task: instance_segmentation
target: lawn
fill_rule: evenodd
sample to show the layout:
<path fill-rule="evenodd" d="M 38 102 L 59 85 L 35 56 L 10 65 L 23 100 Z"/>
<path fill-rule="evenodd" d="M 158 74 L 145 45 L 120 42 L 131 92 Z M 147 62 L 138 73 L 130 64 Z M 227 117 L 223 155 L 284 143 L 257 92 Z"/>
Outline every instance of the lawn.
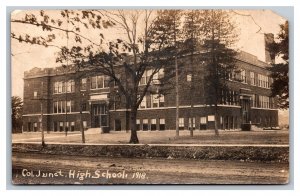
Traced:
<path fill-rule="evenodd" d="M 220 130 L 220 136 L 216 137 L 213 130 L 206 130 L 204 131 L 194 130 L 194 137 L 189 137 L 190 131 L 180 131 L 180 137 L 175 137 L 175 130 L 167 130 L 165 131 L 139 131 L 138 135 L 140 143 L 145 144 L 289 144 L 289 130 L 272 130 L 250 131 L 242 131 L 238 130 L 234 131 L 228 131 Z M 127 133 L 123 131 L 119 132 L 114 132 L 102 134 L 96 129 L 92 129 L 85 132 L 86 143 L 101 144 L 122 144 L 128 143 L 130 136 L 130 132 Z M 66 143 L 81 143 L 81 136 L 80 132 L 75 132 L 69 133 L 66 137 L 64 133 L 49 132 L 51 133 L 45 133 L 45 142 Z M 12 137 L 13 143 L 22 142 L 41 142 L 41 132 L 32 133 L 13 134 Z"/>

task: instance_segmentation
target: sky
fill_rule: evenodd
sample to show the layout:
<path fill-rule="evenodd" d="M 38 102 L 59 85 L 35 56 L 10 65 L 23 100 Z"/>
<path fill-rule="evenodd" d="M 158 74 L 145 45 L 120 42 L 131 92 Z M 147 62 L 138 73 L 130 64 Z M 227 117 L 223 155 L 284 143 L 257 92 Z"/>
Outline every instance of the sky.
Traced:
<path fill-rule="evenodd" d="M 233 17 L 237 25 L 239 34 L 239 39 L 236 44 L 236 48 L 257 56 L 259 60 L 264 61 L 264 44 L 263 39 L 264 33 L 272 33 L 276 36 L 280 29 L 278 25 L 284 23 L 285 19 L 270 10 L 235 10 L 233 13 Z M 58 50 L 55 48 L 30 45 L 31 44 L 20 43 L 15 40 L 11 40 L 11 52 L 13 55 L 11 56 L 12 86 L 12 96 L 19 96 L 23 99 L 23 80 L 24 72 L 36 67 L 42 68 L 59 66 L 61 65 L 55 62 Z M 11 26 L 11 32 L 17 32 L 28 33 L 32 35 L 38 35 L 44 32 L 29 25 L 23 25 L 12 23 Z M 114 31 L 114 33 L 110 30 L 104 30 L 104 38 L 117 38 L 125 35 L 120 32 Z M 16 18 L 24 16 L 25 11 L 18 10 L 11 13 L 11 18 Z M 61 43 L 65 45 L 66 41 L 64 33 L 57 33 L 57 40 Z M 91 37 L 98 37 L 90 32 L 82 32 Z M 52 11 L 51 14 L 55 15 L 57 11 Z"/>

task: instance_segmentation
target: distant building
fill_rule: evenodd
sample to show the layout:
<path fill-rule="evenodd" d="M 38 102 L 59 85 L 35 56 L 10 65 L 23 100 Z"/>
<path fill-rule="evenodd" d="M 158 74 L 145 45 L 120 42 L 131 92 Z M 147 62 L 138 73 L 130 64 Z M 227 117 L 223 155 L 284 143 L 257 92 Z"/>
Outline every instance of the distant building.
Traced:
<path fill-rule="evenodd" d="M 85 128 L 100 127 L 108 131 L 130 130 L 129 115 L 130 115 L 122 98 L 116 95 L 117 91 L 113 81 L 107 77 L 90 70 L 76 71 L 73 65 L 66 68 L 61 67 L 44 69 L 34 68 L 24 74 L 24 92 L 23 131 L 38 131 L 41 125 L 41 108 L 43 115 L 42 126 L 45 131 L 79 131 L 81 119 Z M 239 71 L 234 77 L 238 77 L 239 81 L 228 79 L 229 91 L 222 94 L 219 105 L 219 118 L 215 119 L 213 106 L 208 105 L 208 93 L 205 78 L 205 66 L 197 61 L 197 70 L 194 80 L 195 95 L 191 98 L 190 91 L 191 75 L 187 71 L 187 66 L 183 67 L 180 76 L 179 95 L 180 99 L 179 108 L 179 128 L 186 130 L 190 128 L 192 117 L 195 130 L 214 129 L 214 120 L 217 120 L 219 129 L 240 129 L 242 124 L 254 124 L 260 127 L 278 127 L 278 111 L 276 107 L 276 100 L 271 95 L 270 87 L 272 83 L 272 79 L 267 68 L 274 58 L 266 48 L 266 62 L 259 61 L 256 56 L 241 51 L 236 58 Z M 146 131 L 165 130 L 175 130 L 175 89 L 172 89 L 168 94 L 162 95 L 147 93 L 138 110 L 137 123 L 138 130 Z M 144 85 L 148 79 L 148 73 L 152 70 L 147 70 L 139 85 Z M 191 113 L 191 99 L 195 105 Z M 156 77 L 164 74 L 163 69 Z M 270 40 L 270 35 L 266 35 L 266 40 Z M 187 58 L 180 61 L 188 62 Z M 120 75 L 124 74 L 120 69 Z"/>

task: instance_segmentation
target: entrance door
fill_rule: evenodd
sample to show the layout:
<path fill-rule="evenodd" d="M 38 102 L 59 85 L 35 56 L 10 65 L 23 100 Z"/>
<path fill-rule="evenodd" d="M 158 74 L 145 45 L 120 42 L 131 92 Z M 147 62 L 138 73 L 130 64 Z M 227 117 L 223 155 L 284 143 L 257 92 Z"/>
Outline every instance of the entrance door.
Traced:
<path fill-rule="evenodd" d="M 107 109 L 106 104 L 92 104 L 92 126 L 93 128 L 100 127 L 106 127 L 108 126 L 108 122 Z"/>
<path fill-rule="evenodd" d="M 242 119 L 242 123 L 249 123 L 250 121 L 250 97 L 249 99 L 245 98 L 247 99 L 242 99 L 241 101 Z"/>

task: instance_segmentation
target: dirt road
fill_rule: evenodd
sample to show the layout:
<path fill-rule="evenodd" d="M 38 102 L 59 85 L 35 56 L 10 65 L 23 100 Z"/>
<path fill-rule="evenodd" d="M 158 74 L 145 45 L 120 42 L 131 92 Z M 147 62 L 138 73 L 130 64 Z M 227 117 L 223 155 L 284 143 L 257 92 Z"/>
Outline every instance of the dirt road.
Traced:
<path fill-rule="evenodd" d="M 288 163 L 283 163 L 267 162 L 269 163 L 257 162 L 225 161 L 219 161 L 213 160 L 209 161 L 197 160 L 156 159 L 118 158 L 96 157 L 83 157 L 60 155 L 17 153 L 14 152 L 12 158 L 12 180 L 14 184 L 283 184 L 288 182 L 289 170 Z"/>

